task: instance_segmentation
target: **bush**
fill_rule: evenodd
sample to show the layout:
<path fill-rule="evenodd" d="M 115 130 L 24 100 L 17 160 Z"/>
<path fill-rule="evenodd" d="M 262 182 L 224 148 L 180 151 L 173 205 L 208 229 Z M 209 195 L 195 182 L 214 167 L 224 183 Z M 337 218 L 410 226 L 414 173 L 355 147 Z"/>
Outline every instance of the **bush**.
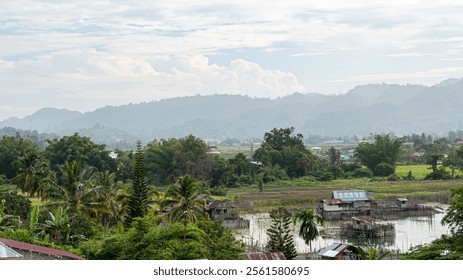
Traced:
<path fill-rule="evenodd" d="M 389 164 L 385 163 L 379 163 L 375 168 L 374 176 L 379 176 L 386 177 L 393 174 L 395 171 L 395 167 Z"/>
<path fill-rule="evenodd" d="M 410 170 L 407 175 L 408 176 L 404 176 L 403 179 L 406 180 L 415 180 L 415 177 L 413 175 L 411 170 Z"/>
<path fill-rule="evenodd" d="M 361 169 L 357 169 L 353 172 L 352 173 L 352 177 L 357 178 L 371 178 L 373 175 L 372 171 L 366 168 L 359 168 Z"/>
<path fill-rule="evenodd" d="M 211 194 L 213 195 L 222 196 L 226 196 L 228 191 L 228 188 L 224 186 L 218 186 L 220 187 L 215 187 L 211 189 Z"/>
<path fill-rule="evenodd" d="M 311 175 L 315 177 L 318 181 L 330 181 L 334 179 L 334 177 L 332 173 L 325 171 L 318 171 L 314 172 L 311 172 Z"/>
<path fill-rule="evenodd" d="M 395 174 L 392 174 L 387 177 L 387 181 L 399 181 L 401 180 L 400 176 L 399 176 Z"/>
<path fill-rule="evenodd" d="M 242 175 L 240 176 L 238 181 L 240 185 L 246 186 L 247 185 L 251 185 L 253 183 L 253 179 L 252 176 L 248 175 Z"/>
<path fill-rule="evenodd" d="M 425 180 L 446 180 L 451 179 L 451 176 L 449 172 L 443 167 L 439 168 L 429 174 L 426 175 Z"/>
<path fill-rule="evenodd" d="M 19 195 L 15 192 L 10 192 L 8 193 L 0 193 L 0 201 L 5 199 L 5 214 L 17 216 L 19 216 L 23 219 L 27 219 L 29 214 L 31 211 L 31 201 L 26 197 Z"/>

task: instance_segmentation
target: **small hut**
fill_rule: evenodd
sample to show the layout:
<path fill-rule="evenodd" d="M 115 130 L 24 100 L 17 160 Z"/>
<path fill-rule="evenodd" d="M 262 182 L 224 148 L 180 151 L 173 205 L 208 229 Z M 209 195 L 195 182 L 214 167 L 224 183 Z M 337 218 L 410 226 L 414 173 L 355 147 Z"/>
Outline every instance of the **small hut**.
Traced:
<path fill-rule="evenodd" d="M 358 255 L 358 251 L 356 247 L 352 245 L 343 243 L 338 243 L 336 242 L 326 247 L 321 249 L 318 254 L 319 255 L 321 259 L 336 260 L 355 260 L 359 259 Z"/>
<path fill-rule="evenodd" d="M 410 206 L 409 203 L 408 199 L 404 198 L 397 198 L 396 203 L 397 201 L 397 207 L 400 209 L 405 209 L 409 207 Z"/>
<path fill-rule="evenodd" d="M 366 237 L 369 238 L 373 238 L 391 236 L 395 236 L 395 229 L 394 224 L 389 223 L 385 223 L 379 220 L 369 216 L 361 216 L 357 217 L 352 217 L 352 224 L 343 225 L 341 228 L 341 236 L 344 236 L 358 238 L 362 238 Z"/>

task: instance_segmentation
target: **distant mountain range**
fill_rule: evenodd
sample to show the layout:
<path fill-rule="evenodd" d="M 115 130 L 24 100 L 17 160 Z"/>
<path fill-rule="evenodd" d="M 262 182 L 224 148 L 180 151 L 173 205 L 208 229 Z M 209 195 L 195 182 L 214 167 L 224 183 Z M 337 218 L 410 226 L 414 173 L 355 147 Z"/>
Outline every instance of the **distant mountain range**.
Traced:
<path fill-rule="evenodd" d="M 297 93 L 277 99 L 257 98 L 235 95 L 218 95 L 182 97 L 153 102 L 118 106 L 107 106 L 91 112 L 83 113 L 61 109 L 45 108 L 21 119 L 14 117 L 0 122 L 0 128 L 7 127 L 66 135 L 76 132 L 93 138 L 101 143 L 130 142 L 140 139 L 146 141 L 163 138 L 180 137 L 192 134 L 203 139 L 219 141 L 228 138 L 246 139 L 260 137 L 275 127 L 295 127 L 297 132 L 307 135 L 337 136 L 350 135 L 364 136 L 373 133 L 394 133 L 398 135 L 417 133 L 444 133 L 457 129 L 462 129 L 463 113 L 463 79 L 450 79 L 430 87 L 418 85 L 371 84 L 357 87 L 342 95 L 329 96 L 315 93 L 303 94 Z"/>

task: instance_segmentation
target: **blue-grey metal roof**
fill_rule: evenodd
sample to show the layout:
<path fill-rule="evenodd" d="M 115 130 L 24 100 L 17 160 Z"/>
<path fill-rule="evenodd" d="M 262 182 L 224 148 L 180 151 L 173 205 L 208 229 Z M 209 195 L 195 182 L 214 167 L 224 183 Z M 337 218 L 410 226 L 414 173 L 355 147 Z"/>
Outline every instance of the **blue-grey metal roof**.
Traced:
<path fill-rule="evenodd" d="M 365 190 L 340 190 L 336 191 L 333 191 L 333 199 L 339 199 L 345 201 L 354 201 L 365 200 L 369 200 L 369 199 Z"/>
<path fill-rule="evenodd" d="M 18 259 L 22 258 L 22 255 L 16 252 L 10 248 L 0 243 L 0 259 Z"/>

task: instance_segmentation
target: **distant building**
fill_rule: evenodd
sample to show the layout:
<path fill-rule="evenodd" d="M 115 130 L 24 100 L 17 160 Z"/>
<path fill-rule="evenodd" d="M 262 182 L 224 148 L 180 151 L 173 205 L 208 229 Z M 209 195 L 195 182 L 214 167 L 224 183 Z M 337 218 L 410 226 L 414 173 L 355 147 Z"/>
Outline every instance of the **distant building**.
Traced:
<path fill-rule="evenodd" d="M 206 206 L 206 210 L 211 220 L 216 220 L 220 218 L 225 219 L 233 218 L 235 219 L 238 217 L 234 210 L 232 209 L 236 208 L 230 203 L 226 201 L 220 200 L 215 200 Z"/>
<path fill-rule="evenodd" d="M 404 198 L 397 198 L 396 203 L 397 201 L 397 207 L 400 208 L 406 208 L 410 206 L 409 203 L 408 199 Z"/>
<path fill-rule="evenodd" d="M 323 199 L 319 206 L 319 211 L 323 218 L 327 220 L 334 220 L 350 218 L 353 216 L 362 215 L 370 215 L 370 211 L 372 207 L 375 202 L 372 194 L 368 193 L 364 190 L 338 190 L 332 192 L 332 199 Z"/>

